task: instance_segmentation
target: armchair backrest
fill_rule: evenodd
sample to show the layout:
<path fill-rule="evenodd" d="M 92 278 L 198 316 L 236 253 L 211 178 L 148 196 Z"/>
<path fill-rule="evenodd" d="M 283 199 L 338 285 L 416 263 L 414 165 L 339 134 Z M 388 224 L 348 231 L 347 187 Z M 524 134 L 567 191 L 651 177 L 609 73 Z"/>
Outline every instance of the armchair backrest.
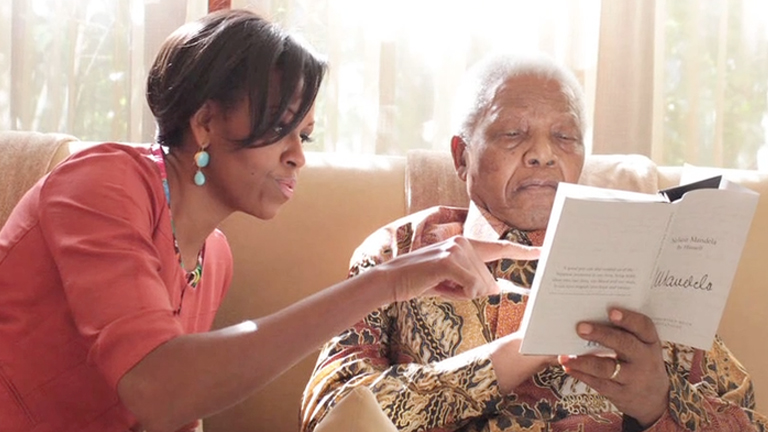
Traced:
<path fill-rule="evenodd" d="M 0 188 L 0 227 L 4 224 L 16 204 L 26 192 L 30 188 L 60 160 L 69 153 L 67 143 L 78 140 L 75 137 L 63 134 L 10 131 L 1 131 L 0 136 Z"/>
<path fill-rule="evenodd" d="M 458 177 L 455 171 L 451 155 L 448 151 L 428 150 L 411 150 L 407 155 L 405 178 L 406 210 L 407 215 L 435 205 L 444 205 L 466 207 L 469 201 L 465 184 Z M 659 189 L 658 169 L 655 163 L 645 156 L 639 155 L 615 155 L 587 155 L 579 183 L 593 186 L 610 187 L 631 191 L 654 193 Z"/>

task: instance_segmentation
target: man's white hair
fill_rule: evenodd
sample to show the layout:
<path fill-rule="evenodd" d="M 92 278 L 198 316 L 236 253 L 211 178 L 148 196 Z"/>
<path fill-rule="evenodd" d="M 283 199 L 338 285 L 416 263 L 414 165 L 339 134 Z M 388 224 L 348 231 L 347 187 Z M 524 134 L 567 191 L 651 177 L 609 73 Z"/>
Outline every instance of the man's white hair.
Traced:
<path fill-rule="evenodd" d="M 469 140 L 475 127 L 492 100 L 498 87 L 511 77 L 529 75 L 556 80 L 569 98 L 577 118 L 581 134 L 586 130 L 585 110 L 583 92 L 580 84 L 572 72 L 544 53 L 496 53 L 488 56 L 472 66 L 467 72 L 459 86 L 454 105 L 451 129 L 452 134 Z"/>

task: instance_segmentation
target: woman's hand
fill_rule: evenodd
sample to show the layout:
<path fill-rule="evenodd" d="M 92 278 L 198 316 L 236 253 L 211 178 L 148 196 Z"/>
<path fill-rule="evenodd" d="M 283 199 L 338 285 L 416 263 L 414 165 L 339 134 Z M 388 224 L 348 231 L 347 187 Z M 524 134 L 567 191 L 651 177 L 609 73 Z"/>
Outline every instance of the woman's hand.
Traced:
<path fill-rule="evenodd" d="M 506 241 L 487 241 L 473 240 L 460 236 L 455 236 L 441 242 L 405 254 L 374 268 L 386 275 L 389 285 L 393 290 L 393 301 L 404 301 L 422 295 L 437 295 L 457 299 L 469 299 L 499 293 L 499 287 L 484 263 L 503 258 L 530 260 L 539 259 L 539 248 L 526 246 Z"/>
<path fill-rule="evenodd" d="M 654 325 L 650 318 L 642 314 L 623 309 L 612 309 L 609 314 L 612 325 L 593 323 L 580 323 L 577 327 L 577 332 L 583 339 L 597 342 L 616 351 L 616 358 L 593 355 L 585 355 L 573 357 L 560 356 L 559 360 L 566 372 L 575 378 L 581 380 L 607 398 L 623 413 L 636 419 L 644 428 L 657 421 L 668 408 L 670 383 L 663 360 L 661 344 Z"/>

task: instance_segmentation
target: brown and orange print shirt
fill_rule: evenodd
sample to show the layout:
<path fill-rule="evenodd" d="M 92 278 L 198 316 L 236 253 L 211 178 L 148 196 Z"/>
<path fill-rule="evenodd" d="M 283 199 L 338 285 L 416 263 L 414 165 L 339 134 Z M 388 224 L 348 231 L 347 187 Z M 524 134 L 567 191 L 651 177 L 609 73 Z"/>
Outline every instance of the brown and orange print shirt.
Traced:
<path fill-rule="evenodd" d="M 369 386 L 384 411 L 400 431 L 461 431 L 465 432 L 528 431 L 590 431 L 595 432 L 633 430 L 630 422 L 608 400 L 586 385 L 564 373 L 561 367 L 551 367 L 540 372 L 518 387 L 513 394 L 504 395 L 500 393 L 490 358 L 458 355 L 517 330 L 522 319 L 527 296 L 515 293 L 506 293 L 467 301 L 454 301 L 438 298 L 421 298 L 382 307 L 329 342 L 322 350 L 312 377 L 306 388 L 302 405 L 302 431 L 312 431 L 332 406 L 356 386 Z M 668 343 L 664 345 L 664 355 L 671 382 L 669 410 L 647 431 L 767 431 L 768 420 L 755 412 L 751 378 L 718 337 L 708 352 Z M 396 256 L 459 234 L 482 239 L 504 238 L 524 244 L 541 245 L 544 233 L 513 230 L 472 204 L 469 209 L 437 207 L 418 212 L 387 225 L 370 236 L 356 251 L 351 261 L 350 278 Z M 505 278 L 525 287 L 531 286 L 537 261 L 518 261 L 503 259 L 488 265 L 495 278 Z"/>

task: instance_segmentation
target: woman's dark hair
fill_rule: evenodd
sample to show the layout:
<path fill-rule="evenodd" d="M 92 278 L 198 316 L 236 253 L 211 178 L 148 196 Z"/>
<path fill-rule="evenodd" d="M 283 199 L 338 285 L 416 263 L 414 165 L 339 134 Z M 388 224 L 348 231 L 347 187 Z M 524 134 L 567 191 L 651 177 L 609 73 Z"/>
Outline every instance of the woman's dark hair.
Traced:
<path fill-rule="evenodd" d="M 215 12 L 179 28 L 163 43 L 150 71 L 147 82 L 147 101 L 157 123 L 157 143 L 171 147 L 180 145 L 189 125 L 189 120 L 207 100 L 219 102 L 226 109 L 232 108 L 244 97 L 248 97 L 252 121 L 251 134 L 240 142 L 244 147 L 266 145 L 278 141 L 295 129 L 306 115 L 314 102 L 327 67 L 326 62 L 307 45 L 278 26 L 250 11 L 234 9 Z M 281 125 L 281 120 L 295 96 L 297 89 L 301 90 L 299 108 L 288 125 Z M 268 107 L 270 91 L 277 91 L 279 96 L 276 107 Z"/>

